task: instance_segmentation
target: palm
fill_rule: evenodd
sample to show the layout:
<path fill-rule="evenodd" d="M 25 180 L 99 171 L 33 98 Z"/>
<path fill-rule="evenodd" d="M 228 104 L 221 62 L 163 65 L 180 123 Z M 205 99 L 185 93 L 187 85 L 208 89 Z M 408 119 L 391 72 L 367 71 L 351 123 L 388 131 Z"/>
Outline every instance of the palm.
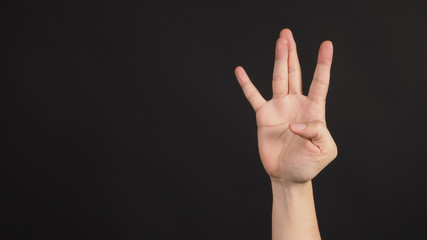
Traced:
<path fill-rule="evenodd" d="M 278 177 L 283 175 L 290 176 L 294 178 L 300 178 L 301 176 L 294 176 L 297 168 L 300 175 L 302 170 L 299 167 L 303 162 L 312 161 L 314 156 L 319 152 L 318 148 L 308 140 L 295 135 L 288 128 L 290 122 L 307 122 L 319 119 L 324 121 L 324 108 L 318 103 L 314 102 L 305 96 L 301 95 L 288 95 L 282 99 L 272 99 L 264 105 L 257 111 L 258 139 L 259 151 L 262 162 L 269 175 Z"/>
<path fill-rule="evenodd" d="M 290 177 L 292 181 L 306 181 L 318 173 L 307 166 L 319 156 L 320 150 L 311 141 L 293 134 L 289 129 L 289 124 L 295 122 L 307 122 L 317 120 L 325 121 L 325 101 L 329 80 L 330 63 L 332 56 L 332 49 L 327 44 L 322 44 L 319 53 L 318 64 L 316 68 L 313 81 L 308 96 L 303 96 L 301 88 L 301 73 L 294 40 L 290 31 L 287 29 L 282 31 L 276 46 L 276 57 L 273 76 L 273 98 L 269 101 L 265 101 L 253 85 L 242 68 L 236 70 L 236 75 L 249 101 L 255 110 L 258 129 L 258 142 L 260 157 L 264 167 L 268 174 L 273 177 Z"/>

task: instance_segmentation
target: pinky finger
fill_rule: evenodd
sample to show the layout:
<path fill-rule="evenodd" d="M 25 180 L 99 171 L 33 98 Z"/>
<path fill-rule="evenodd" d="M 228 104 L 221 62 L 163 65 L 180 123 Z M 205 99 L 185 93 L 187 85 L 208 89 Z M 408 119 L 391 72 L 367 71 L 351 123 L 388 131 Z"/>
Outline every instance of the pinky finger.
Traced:
<path fill-rule="evenodd" d="M 235 68 L 235 74 L 238 81 L 246 97 L 254 110 L 257 111 L 261 106 L 265 104 L 266 101 L 259 92 L 253 84 L 249 78 L 243 67 L 239 66 Z"/>

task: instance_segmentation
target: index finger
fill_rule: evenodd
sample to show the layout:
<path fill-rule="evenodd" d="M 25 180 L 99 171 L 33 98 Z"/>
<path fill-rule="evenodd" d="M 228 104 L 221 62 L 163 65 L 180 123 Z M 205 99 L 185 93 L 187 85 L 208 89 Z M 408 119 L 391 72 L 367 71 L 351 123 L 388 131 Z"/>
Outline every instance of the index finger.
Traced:
<path fill-rule="evenodd" d="M 320 102 L 326 101 L 326 97 L 328 90 L 330 78 L 330 72 L 332 61 L 333 50 L 333 46 L 331 41 L 324 41 L 321 45 L 319 50 L 318 59 L 312 82 L 309 91 L 308 97 L 315 101 Z"/>

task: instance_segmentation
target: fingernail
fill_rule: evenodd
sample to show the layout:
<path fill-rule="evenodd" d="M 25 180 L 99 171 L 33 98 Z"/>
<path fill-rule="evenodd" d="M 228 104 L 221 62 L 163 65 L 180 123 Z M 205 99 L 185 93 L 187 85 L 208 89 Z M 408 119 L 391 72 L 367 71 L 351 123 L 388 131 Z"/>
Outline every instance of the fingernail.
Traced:
<path fill-rule="evenodd" d="M 304 123 L 292 123 L 291 126 L 292 124 L 292 129 L 296 130 L 299 131 L 297 130 L 302 130 L 306 128 L 308 126 Z"/>

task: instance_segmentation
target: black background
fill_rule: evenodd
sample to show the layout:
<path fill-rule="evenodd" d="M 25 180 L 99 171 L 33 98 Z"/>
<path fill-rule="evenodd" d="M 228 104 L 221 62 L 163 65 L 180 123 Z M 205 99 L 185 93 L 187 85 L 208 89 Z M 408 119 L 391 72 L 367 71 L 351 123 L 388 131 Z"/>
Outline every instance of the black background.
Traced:
<path fill-rule="evenodd" d="M 3 207 L 6 224 L 3 233 L 12 239 L 271 239 L 271 191 L 269 179 L 262 167 L 257 148 L 255 114 L 243 94 L 234 75 L 236 65 L 244 66 L 255 85 L 267 100 L 271 98 L 271 82 L 275 42 L 281 29 L 289 27 L 296 38 L 303 75 L 303 87 L 306 94 L 312 77 L 320 43 L 330 39 L 334 45 L 334 57 L 327 103 L 327 123 L 339 149 L 338 158 L 313 180 L 320 231 L 324 239 L 427 239 L 426 224 L 427 205 L 426 105 L 427 7 L 425 1 L 378 2 L 338 1 L 207 2 L 203 1 L 183 2 L 42 1 L 3 5 L 1 9 L 2 53 L 4 60 L 1 83 L 3 125 L 2 178 L 2 198 L 7 200 Z"/>

